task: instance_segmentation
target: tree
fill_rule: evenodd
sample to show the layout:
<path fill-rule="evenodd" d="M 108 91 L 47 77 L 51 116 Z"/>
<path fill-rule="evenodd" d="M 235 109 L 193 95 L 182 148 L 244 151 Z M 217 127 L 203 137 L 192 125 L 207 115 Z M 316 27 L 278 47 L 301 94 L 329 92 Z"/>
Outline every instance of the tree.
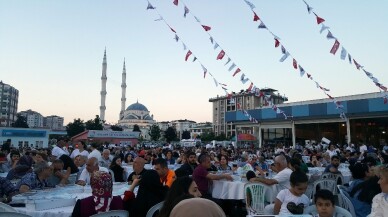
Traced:
<path fill-rule="evenodd" d="M 74 119 L 74 121 L 67 124 L 66 129 L 68 137 L 70 137 L 70 138 L 76 135 L 85 131 L 85 125 L 83 121 L 79 117 L 78 119 Z"/>
<path fill-rule="evenodd" d="M 111 127 L 112 131 L 123 131 L 123 128 L 117 125 L 112 125 Z"/>
<path fill-rule="evenodd" d="M 167 142 L 170 143 L 172 141 L 177 139 L 177 136 L 175 128 L 171 127 L 168 127 L 164 134 L 164 136 Z"/>
<path fill-rule="evenodd" d="M 105 121 L 101 120 L 99 116 L 97 114 L 96 117 L 93 119 L 88 120 L 85 124 L 85 128 L 88 130 L 103 130 L 103 125 Z"/>
<path fill-rule="evenodd" d="M 161 136 L 161 131 L 158 125 L 157 124 L 153 124 L 151 127 L 149 134 L 151 138 L 152 141 L 158 141 Z"/>
<path fill-rule="evenodd" d="M 13 122 L 11 126 L 15 128 L 29 128 L 29 126 L 28 126 L 26 117 L 19 114 L 17 115 L 17 119 L 14 123 Z"/>
<path fill-rule="evenodd" d="M 216 135 L 215 140 L 220 141 L 224 141 L 228 138 L 226 136 L 223 132 L 221 133 L 217 136 Z"/>
<path fill-rule="evenodd" d="M 191 137 L 191 135 L 189 131 L 186 130 L 182 132 L 182 139 L 190 139 Z"/>
<path fill-rule="evenodd" d="M 140 128 L 136 123 L 133 128 L 133 132 L 141 132 Z"/>
<path fill-rule="evenodd" d="M 210 131 L 211 132 L 205 132 L 201 134 L 201 140 L 204 141 L 211 141 L 215 139 L 215 135 L 214 132 Z"/>

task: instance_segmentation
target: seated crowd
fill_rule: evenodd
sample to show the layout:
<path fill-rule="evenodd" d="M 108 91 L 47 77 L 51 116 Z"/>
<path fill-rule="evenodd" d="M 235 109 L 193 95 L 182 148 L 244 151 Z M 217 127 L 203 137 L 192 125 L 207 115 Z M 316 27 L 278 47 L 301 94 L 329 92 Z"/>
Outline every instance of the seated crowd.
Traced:
<path fill-rule="evenodd" d="M 342 176 L 340 164 L 348 164 L 352 176 L 351 183 L 337 182 L 342 186 L 343 192 L 353 205 L 357 217 L 372 216 L 384 216 L 388 211 L 388 159 L 386 150 L 367 149 L 358 153 L 354 145 L 341 147 L 331 144 L 326 148 L 322 144 L 306 147 L 286 148 L 279 144 L 275 149 L 269 146 L 258 149 L 249 148 L 221 147 L 207 148 L 203 147 L 183 148 L 179 147 L 174 149 L 162 147 L 144 148 L 124 147 L 93 143 L 87 146 L 84 142 L 75 142 L 71 144 L 64 138 L 60 138 L 53 148 L 37 150 L 11 148 L 9 144 L 3 145 L 0 155 L 0 171 L 8 175 L 0 178 L 0 196 L 5 204 L 11 202 L 14 195 L 36 189 L 53 188 L 59 185 L 75 184 L 92 188 L 92 196 L 77 200 L 71 216 L 88 216 L 111 210 L 127 210 L 131 216 L 145 216 L 150 208 L 163 201 L 163 205 L 156 215 L 160 217 L 177 216 L 245 216 L 248 210 L 240 209 L 236 212 L 235 206 L 245 207 L 238 203 L 212 197 L 211 186 L 213 180 L 222 180 L 233 181 L 236 175 L 245 178 L 250 183 L 259 183 L 275 188 L 273 201 L 269 201 L 272 205 L 273 215 L 294 214 L 302 214 L 307 207 L 314 204 L 319 217 L 334 216 L 338 202 L 338 193 L 323 189 L 314 189 L 315 195 L 306 195 L 312 175 L 307 173 L 315 167 L 322 168 L 324 173 Z M 113 195 L 113 182 L 127 182 L 129 187 L 123 195 Z M 145 164 L 152 165 L 152 169 L 146 169 Z M 361 141 L 358 147 L 364 147 Z M 253 201 L 247 200 L 249 206 Z"/>

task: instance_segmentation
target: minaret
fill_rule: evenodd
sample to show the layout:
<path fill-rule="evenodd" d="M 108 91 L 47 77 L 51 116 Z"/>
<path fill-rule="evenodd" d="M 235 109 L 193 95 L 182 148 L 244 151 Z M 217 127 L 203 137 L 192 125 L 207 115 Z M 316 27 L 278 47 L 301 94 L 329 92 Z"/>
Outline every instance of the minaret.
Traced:
<path fill-rule="evenodd" d="M 106 77 L 107 69 L 107 64 L 106 53 L 106 49 L 105 47 L 103 60 L 102 67 L 102 74 L 101 79 L 102 85 L 100 94 L 101 96 L 100 116 L 100 118 L 101 120 L 105 120 L 105 113 L 106 108 L 105 104 L 107 91 L 106 93 L 106 87 L 107 75 Z"/>
<path fill-rule="evenodd" d="M 120 120 L 123 119 L 124 115 L 126 99 L 126 86 L 127 88 L 126 81 L 126 74 L 125 57 L 124 60 L 122 75 L 122 82 L 121 86 L 122 90 L 121 105 L 120 118 Z"/>

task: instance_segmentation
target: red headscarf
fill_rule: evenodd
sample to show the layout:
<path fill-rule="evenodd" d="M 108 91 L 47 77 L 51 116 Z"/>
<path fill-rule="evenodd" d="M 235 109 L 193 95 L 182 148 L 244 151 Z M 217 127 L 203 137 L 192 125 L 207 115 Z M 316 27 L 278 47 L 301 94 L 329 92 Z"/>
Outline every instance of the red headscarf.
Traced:
<path fill-rule="evenodd" d="M 111 175 L 108 173 L 99 171 L 95 171 L 97 172 L 94 172 L 91 178 L 91 182 L 92 194 L 94 197 L 95 205 L 95 209 L 98 213 L 103 212 L 109 211 L 110 204 L 112 200 L 112 188 L 113 184 Z"/>

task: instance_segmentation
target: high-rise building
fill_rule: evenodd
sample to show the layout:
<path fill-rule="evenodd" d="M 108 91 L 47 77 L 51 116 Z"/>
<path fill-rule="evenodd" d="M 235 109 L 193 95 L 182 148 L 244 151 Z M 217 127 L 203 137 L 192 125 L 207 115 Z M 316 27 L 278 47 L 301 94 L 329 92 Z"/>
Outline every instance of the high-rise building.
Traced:
<path fill-rule="evenodd" d="M 195 123 L 197 122 L 189 120 L 185 119 L 186 120 L 175 120 L 170 123 L 173 128 L 175 128 L 177 135 L 177 136 L 181 141 L 182 137 L 182 133 L 185 131 L 189 131 L 190 133 L 190 130 Z"/>
<path fill-rule="evenodd" d="M 52 130 L 64 130 L 64 125 L 63 127 L 64 121 L 64 119 L 65 118 L 54 115 L 49 116 L 45 117 L 44 118 L 43 124 L 45 128 L 48 128 Z"/>
<path fill-rule="evenodd" d="M 30 109 L 28 110 L 19 112 L 18 114 L 25 117 L 29 128 L 42 128 L 43 126 L 43 116 L 39 113 Z"/>
<path fill-rule="evenodd" d="M 236 135 L 235 123 L 225 121 L 225 116 L 227 112 L 235 111 L 250 110 L 260 108 L 269 104 L 280 104 L 288 100 L 287 98 L 278 94 L 276 90 L 269 88 L 264 88 L 260 90 L 260 93 L 256 93 L 248 91 L 242 90 L 238 93 L 232 93 L 231 96 L 218 96 L 209 100 L 213 105 L 212 114 L 213 112 L 213 124 L 214 132 L 216 136 L 223 134 L 228 137 L 232 137 Z M 240 129 L 243 133 L 252 134 L 253 130 L 252 126 L 248 126 Z M 241 106 L 239 108 L 235 105 L 239 104 Z M 265 100 L 265 98 L 269 99 L 270 101 Z M 263 96 L 267 96 L 264 98 Z"/>
<path fill-rule="evenodd" d="M 0 82 L 0 126 L 6 127 L 10 127 L 12 123 L 16 121 L 17 117 L 18 99 L 19 95 L 19 91 L 10 85 L 6 84 L 1 81 Z"/>

